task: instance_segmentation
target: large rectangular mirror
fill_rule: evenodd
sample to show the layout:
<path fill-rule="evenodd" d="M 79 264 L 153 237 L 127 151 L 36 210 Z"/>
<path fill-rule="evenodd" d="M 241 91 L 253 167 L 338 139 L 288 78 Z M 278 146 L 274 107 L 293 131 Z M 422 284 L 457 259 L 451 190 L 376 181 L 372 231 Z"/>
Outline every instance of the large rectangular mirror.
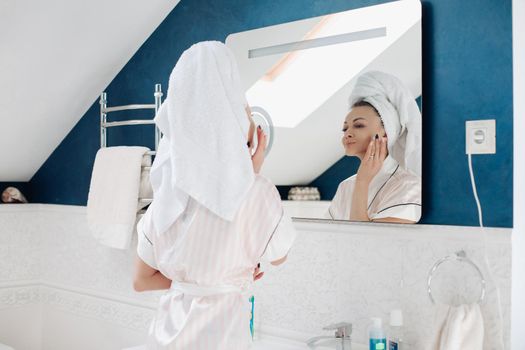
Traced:
<path fill-rule="evenodd" d="M 262 125 L 270 135 L 267 155 L 261 173 L 273 181 L 280 190 L 283 200 L 293 200 L 286 203 L 300 217 L 378 222 L 414 223 L 419 221 L 421 214 L 421 9 L 420 1 L 403 0 L 232 34 L 227 37 L 226 44 L 234 53 L 238 62 L 244 89 L 256 123 Z"/>

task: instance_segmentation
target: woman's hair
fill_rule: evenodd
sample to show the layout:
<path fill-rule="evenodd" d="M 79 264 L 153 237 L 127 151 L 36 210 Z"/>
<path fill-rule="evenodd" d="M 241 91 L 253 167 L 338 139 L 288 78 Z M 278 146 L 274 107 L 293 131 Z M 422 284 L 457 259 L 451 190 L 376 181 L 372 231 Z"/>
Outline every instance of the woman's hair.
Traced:
<path fill-rule="evenodd" d="M 352 108 L 357 107 L 371 107 L 375 112 L 378 116 L 381 122 L 382 127 L 384 128 L 384 124 L 381 116 L 377 109 L 370 103 L 364 100 L 359 100 L 353 104 L 352 107 Z"/>

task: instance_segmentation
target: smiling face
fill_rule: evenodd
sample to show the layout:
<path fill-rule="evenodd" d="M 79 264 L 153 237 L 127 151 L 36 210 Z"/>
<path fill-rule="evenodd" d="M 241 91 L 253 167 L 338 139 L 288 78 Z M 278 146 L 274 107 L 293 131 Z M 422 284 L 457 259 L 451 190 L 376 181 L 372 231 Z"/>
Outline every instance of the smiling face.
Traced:
<path fill-rule="evenodd" d="M 345 119 L 342 131 L 343 131 L 342 143 L 347 156 L 356 156 L 362 159 L 372 138 L 377 134 L 381 137 L 387 136 L 386 135 L 381 119 L 373 107 L 365 103 L 361 103 L 353 108 L 347 115 Z"/>

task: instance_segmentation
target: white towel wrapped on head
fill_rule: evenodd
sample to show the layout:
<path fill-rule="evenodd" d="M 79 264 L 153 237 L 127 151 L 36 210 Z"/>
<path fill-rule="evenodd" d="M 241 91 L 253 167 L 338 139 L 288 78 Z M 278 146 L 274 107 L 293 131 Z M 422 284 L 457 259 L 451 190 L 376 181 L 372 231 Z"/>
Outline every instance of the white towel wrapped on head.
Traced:
<path fill-rule="evenodd" d="M 137 146 L 120 146 L 114 147 L 101 148 L 97 153 L 93 168 L 87 205 L 87 219 L 89 228 L 95 238 L 101 243 L 107 246 L 119 249 L 125 249 L 129 248 L 137 217 L 137 210 L 141 208 L 138 203 L 139 195 L 139 189 L 143 187 L 141 192 L 147 192 L 147 188 L 141 185 L 141 179 L 142 175 L 141 166 L 151 164 L 151 157 L 145 154 L 150 148 Z"/>
<path fill-rule="evenodd" d="M 168 232 L 169 228 L 186 209 L 190 197 L 224 220 L 232 221 L 255 180 L 255 176 L 250 155 L 246 145 L 250 123 L 245 107 L 247 103 L 243 91 L 236 61 L 231 50 L 219 41 L 207 41 L 194 44 L 182 54 L 170 75 L 167 95 L 154 120 L 162 135 L 151 170 L 150 177 L 155 199 L 150 207 L 153 226 L 158 235 Z"/>
<path fill-rule="evenodd" d="M 421 141 L 422 125 L 421 114 L 414 97 L 401 80 L 394 76 L 380 71 L 369 71 L 359 76 L 349 99 L 350 109 L 357 102 L 362 100 L 371 104 L 378 112 L 383 123 L 388 140 L 387 144 L 389 155 L 397 161 L 401 167 L 421 177 Z"/>

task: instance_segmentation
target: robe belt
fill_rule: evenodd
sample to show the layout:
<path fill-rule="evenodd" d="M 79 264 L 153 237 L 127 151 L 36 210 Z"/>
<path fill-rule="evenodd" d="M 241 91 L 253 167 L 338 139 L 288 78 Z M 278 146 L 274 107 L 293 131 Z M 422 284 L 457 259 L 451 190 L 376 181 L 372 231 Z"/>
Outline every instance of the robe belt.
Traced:
<path fill-rule="evenodd" d="M 242 294 L 246 292 L 248 288 L 239 286 L 231 285 L 221 285 L 207 286 L 199 285 L 192 283 L 174 281 L 173 280 L 169 291 L 172 292 L 177 291 L 187 295 L 202 297 L 207 296 L 212 296 L 224 294 L 237 293 Z"/>

